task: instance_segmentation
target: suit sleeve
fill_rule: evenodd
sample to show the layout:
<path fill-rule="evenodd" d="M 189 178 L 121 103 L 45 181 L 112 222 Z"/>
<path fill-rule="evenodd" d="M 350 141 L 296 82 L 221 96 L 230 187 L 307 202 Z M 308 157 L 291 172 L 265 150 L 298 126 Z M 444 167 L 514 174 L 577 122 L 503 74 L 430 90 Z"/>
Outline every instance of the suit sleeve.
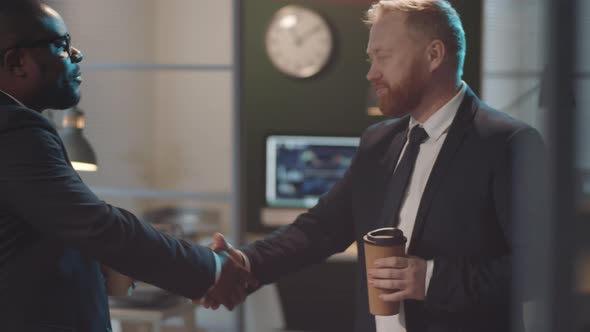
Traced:
<path fill-rule="evenodd" d="M 332 255 L 343 251 L 354 242 L 354 233 L 352 200 L 351 196 L 352 184 L 361 151 L 360 149 L 342 178 L 337 182 L 329 192 L 320 197 L 317 205 L 297 217 L 293 223 L 283 227 L 270 234 L 262 240 L 253 243 L 240 249 L 248 258 L 253 272 L 257 279 L 264 284 L 275 282 L 282 276 L 298 271 L 310 265 L 322 262 Z"/>
<path fill-rule="evenodd" d="M 493 257 L 460 258 L 434 257 L 434 269 L 425 304 L 426 308 L 432 312 L 446 315 L 457 314 L 481 313 L 510 305 L 510 301 L 516 298 L 520 302 L 533 298 L 535 286 L 531 280 L 527 283 L 513 279 L 514 270 L 523 271 L 536 267 L 540 257 L 534 253 L 534 225 L 544 219 L 546 214 L 543 208 L 547 206 L 546 183 L 547 167 L 546 150 L 542 139 L 536 130 L 527 127 L 516 131 L 506 140 L 503 152 L 497 160 L 494 169 L 492 188 L 493 204 L 496 216 L 510 250 L 506 255 Z M 516 292 L 514 285 L 519 286 Z"/>
<path fill-rule="evenodd" d="M 71 247 L 79 249 L 84 255 L 97 260 L 120 272 L 189 298 L 200 298 L 213 283 L 215 270 L 214 256 L 209 248 L 192 245 L 159 232 L 149 225 L 138 220 L 132 213 L 112 206 L 98 199 L 83 182 L 67 161 L 61 141 L 55 132 L 40 125 L 13 129 L 0 134 L 0 150 L 2 154 L 0 161 L 0 206 L 7 207 L 9 213 L 30 226 L 31 230 L 44 237 L 52 237 Z"/>

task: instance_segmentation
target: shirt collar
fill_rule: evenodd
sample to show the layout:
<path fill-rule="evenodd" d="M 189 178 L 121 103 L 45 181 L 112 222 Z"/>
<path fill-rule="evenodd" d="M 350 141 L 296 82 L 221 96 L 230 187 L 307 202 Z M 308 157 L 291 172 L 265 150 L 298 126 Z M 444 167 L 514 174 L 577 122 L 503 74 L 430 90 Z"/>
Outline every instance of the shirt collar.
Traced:
<path fill-rule="evenodd" d="M 458 110 L 466 92 L 467 85 L 462 80 L 459 90 L 455 96 L 439 109 L 425 122 L 422 125 L 430 139 L 438 140 L 445 132 L 447 132 Z M 421 124 L 411 116 L 409 123 L 409 128 L 411 129 L 415 126 Z"/>
<path fill-rule="evenodd" d="M 5 91 L 0 89 L 0 92 L 6 95 L 7 96 L 19 105 L 26 108 L 26 106 L 21 102 L 10 94 Z"/>

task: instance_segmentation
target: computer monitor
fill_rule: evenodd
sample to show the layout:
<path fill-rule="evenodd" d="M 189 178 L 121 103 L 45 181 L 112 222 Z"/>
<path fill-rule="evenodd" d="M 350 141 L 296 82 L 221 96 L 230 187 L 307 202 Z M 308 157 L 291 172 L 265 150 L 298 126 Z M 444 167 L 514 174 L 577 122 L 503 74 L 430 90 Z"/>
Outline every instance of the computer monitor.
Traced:
<path fill-rule="evenodd" d="M 266 202 L 268 207 L 309 208 L 316 204 L 320 196 L 330 190 L 337 180 L 341 178 L 349 166 L 360 142 L 358 137 L 297 136 L 271 135 L 266 138 Z"/>

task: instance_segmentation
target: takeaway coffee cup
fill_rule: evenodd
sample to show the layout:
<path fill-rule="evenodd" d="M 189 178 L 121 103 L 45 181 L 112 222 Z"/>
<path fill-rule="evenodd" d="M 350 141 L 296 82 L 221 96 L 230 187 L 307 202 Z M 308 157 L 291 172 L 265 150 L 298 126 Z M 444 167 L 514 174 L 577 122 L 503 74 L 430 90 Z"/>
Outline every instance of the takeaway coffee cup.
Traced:
<path fill-rule="evenodd" d="M 405 245 L 407 240 L 400 229 L 390 227 L 373 230 L 364 236 L 364 243 L 366 270 L 375 269 L 374 262 L 376 259 L 394 256 L 405 256 Z M 399 313 L 399 302 L 386 302 L 379 298 L 379 295 L 391 293 L 385 290 L 378 289 L 370 285 L 367 285 L 368 289 L 369 305 L 371 315 L 386 316 L 394 315 Z"/>
<path fill-rule="evenodd" d="M 133 279 L 114 270 L 108 267 L 103 265 L 102 268 L 106 283 L 107 292 L 109 296 L 130 296 L 133 286 Z"/>

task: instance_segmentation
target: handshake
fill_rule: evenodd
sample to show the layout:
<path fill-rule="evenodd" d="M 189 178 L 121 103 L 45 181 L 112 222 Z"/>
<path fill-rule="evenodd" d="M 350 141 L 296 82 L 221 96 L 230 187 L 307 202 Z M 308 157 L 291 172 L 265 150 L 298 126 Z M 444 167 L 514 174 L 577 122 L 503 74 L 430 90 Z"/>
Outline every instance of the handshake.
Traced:
<path fill-rule="evenodd" d="M 193 302 L 198 303 L 202 303 L 205 308 L 217 309 L 220 305 L 224 305 L 227 309 L 231 310 L 243 302 L 247 296 L 249 291 L 258 287 L 259 283 L 250 272 L 246 262 L 245 256 L 231 246 L 220 233 L 214 233 L 214 241 L 209 247 L 222 258 L 221 270 L 214 285 L 210 288 L 202 299 L 198 299 Z"/>

